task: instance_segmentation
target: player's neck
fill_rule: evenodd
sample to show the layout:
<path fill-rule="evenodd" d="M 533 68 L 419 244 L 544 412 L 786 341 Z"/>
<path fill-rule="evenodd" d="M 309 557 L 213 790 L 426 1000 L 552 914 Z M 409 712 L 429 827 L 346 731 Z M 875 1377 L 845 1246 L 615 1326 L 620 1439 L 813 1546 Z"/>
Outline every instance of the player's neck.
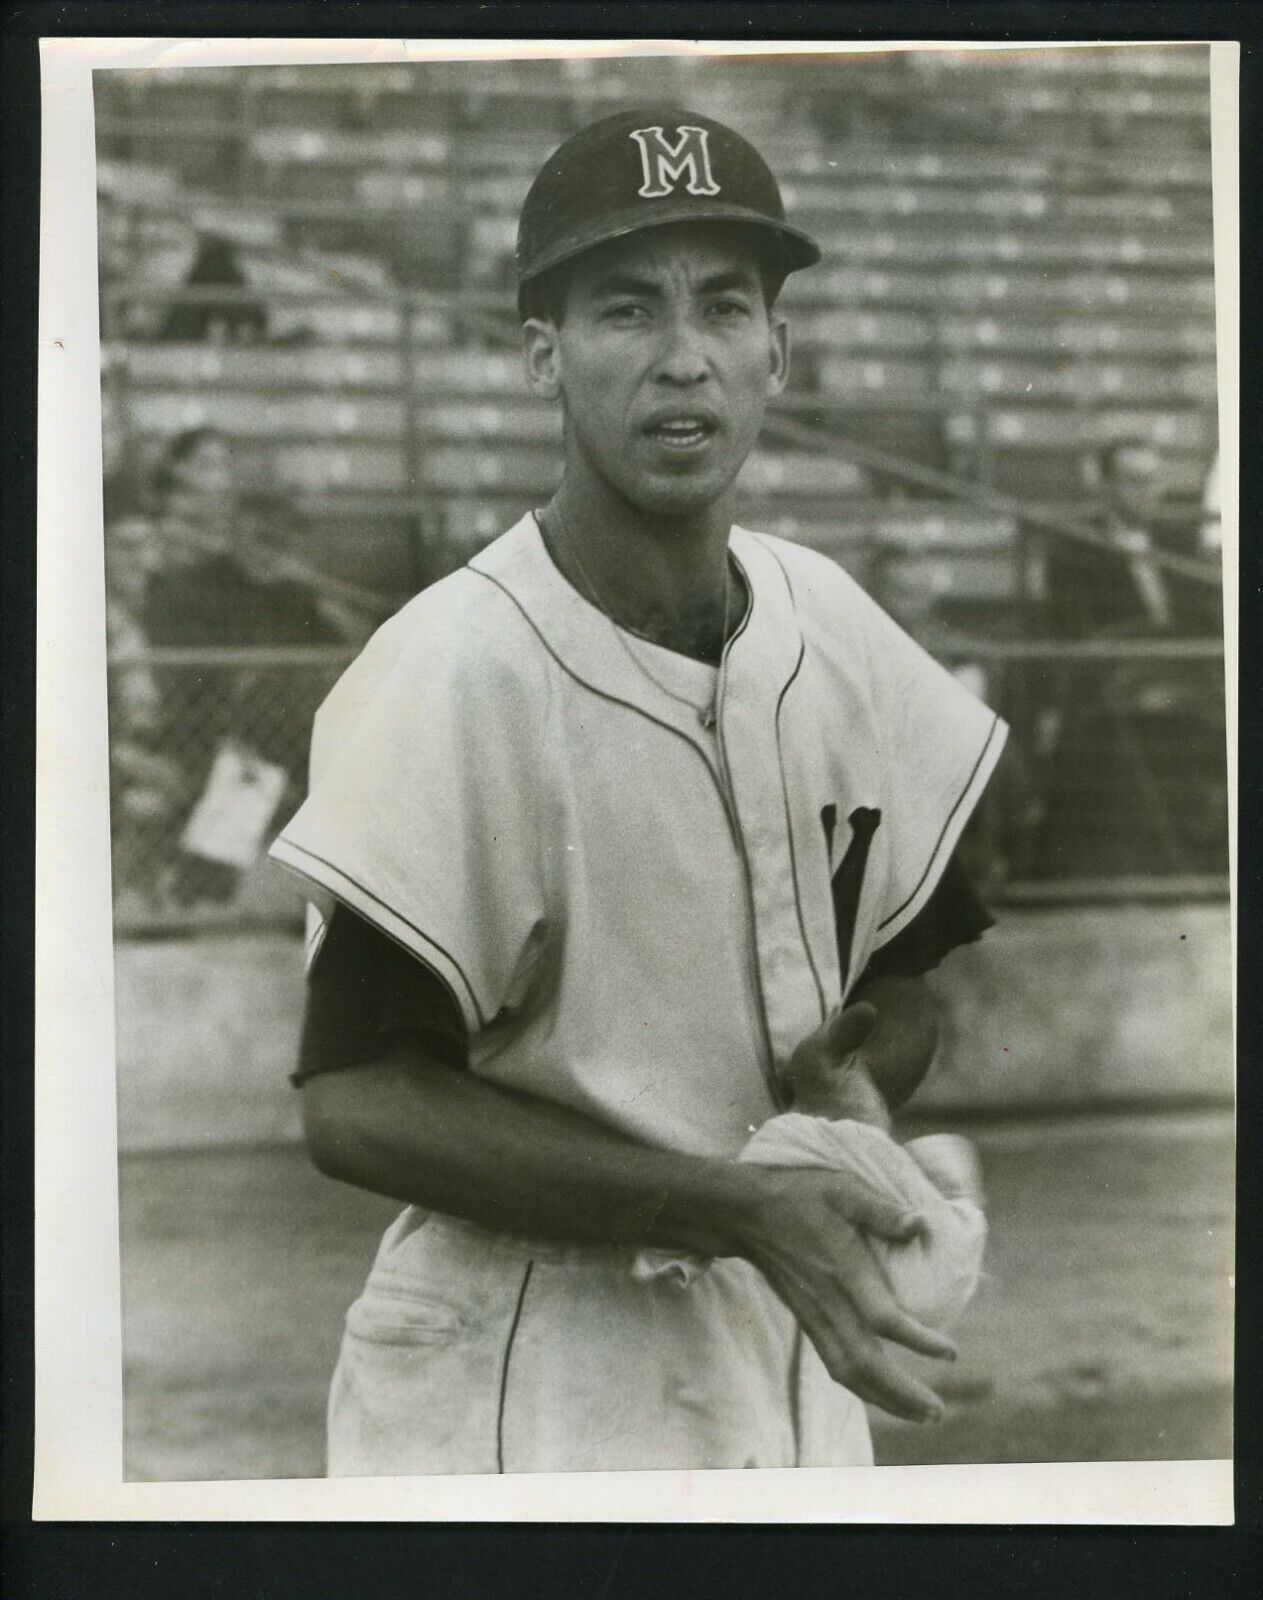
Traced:
<path fill-rule="evenodd" d="M 616 622 L 671 649 L 703 658 L 717 658 L 723 646 L 726 621 L 732 621 L 734 606 L 727 560 L 728 536 L 731 523 L 729 496 L 691 517 L 672 518 L 645 513 L 601 486 L 578 485 L 570 476 L 561 485 L 545 515 L 545 537 L 554 560 L 570 583 Z"/>

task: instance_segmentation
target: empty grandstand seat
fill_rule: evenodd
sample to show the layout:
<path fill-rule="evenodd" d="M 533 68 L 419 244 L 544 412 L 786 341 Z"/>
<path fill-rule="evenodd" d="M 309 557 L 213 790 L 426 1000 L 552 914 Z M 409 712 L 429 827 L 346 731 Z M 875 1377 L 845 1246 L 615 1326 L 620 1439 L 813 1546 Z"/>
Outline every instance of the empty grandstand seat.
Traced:
<path fill-rule="evenodd" d="M 969 554 L 988 554 L 1012 549 L 1017 539 L 1017 527 L 1012 518 L 963 506 L 887 505 L 877 507 L 872 522 L 872 536 L 881 544 L 923 554 L 940 554 L 945 551 Z"/>
<path fill-rule="evenodd" d="M 843 306 L 813 305 L 793 307 L 791 323 L 792 348 L 871 352 L 877 355 L 898 357 L 928 349 L 933 339 L 931 322 L 922 315 L 893 311 L 860 311 Z"/>
<path fill-rule="evenodd" d="M 937 343 L 947 352 L 989 351 L 1001 355 L 1107 356 L 1113 358 L 1202 356 L 1213 360 L 1215 353 L 1214 323 L 1181 321 L 1175 325 L 1136 320 L 1074 318 L 1010 314 L 982 317 L 946 313 L 937 320 Z"/>
<path fill-rule="evenodd" d="M 434 492 L 466 492 L 480 488 L 494 489 L 499 493 L 521 492 L 547 499 L 560 479 L 561 457 L 559 449 L 509 447 L 503 446 L 491 451 L 481 446 L 463 447 L 453 444 L 427 445 L 421 456 L 420 471 L 422 488 Z"/>
<path fill-rule="evenodd" d="M 369 170 L 356 173 L 349 191 L 368 207 L 380 209 L 440 205 L 446 206 L 452 203 L 450 180 L 443 176 L 405 172 Z"/>
<path fill-rule="evenodd" d="M 349 439 L 335 442 L 279 443 L 266 452 L 279 485 L 300 494 L 313 494 L 335 490 L 400 493 L 416 490 L 410 474 L 408 454 L 404 447 Z"/>
<path fill-rule="evenodd" d="M 273 208 L 255 201 L 232 201 L 201 193 L 182 196 L 178 205 L 181 217 L 200 232 L 219 235 L 246 249 L 263 251 L 280 249 L 284 241 L 283 225 Z"/>
<path fill-rule="evenodd" d="M 925 395 L 935 387 L 935 373 L 932 363 L 907 359 L 879 359 L 870 356 L 858 357 L 829 352 L 820 354 L 817 364 L 818 387 L 823 393 L 840 394 L 856 394 L 865 396 L 892 394 Z"/>
<path fill-rule="evenodd" d="M 899 548 L 898 559 L 901 571 L 916 582 L 917 586 L 937 600 L 972 606 L 1011 606 L 1020 601 L 1039 601 L 1044 595 L 1044 570 L 1042 560 L 1037 554 L 1028 555 L 1022 566 L 1014 552 L 974 553 L 955 551 L 943 554 Z"/>
<path fill-rule="evenodd" d="M 486 212 L 497 212 L 512 218 L 516 218 L 530 185 L 530 174 L 523 171 L 490 171 L 476 167 L 467 172 L 462 172 L 458 180 L 461 199 L 464 204 Z"/>
<path fill-rule="evenodd" d="M 1103 313 L 1123 309 L 1172 315 L 1195 314 L 1214 307 L 1213 279 L 1209 274 L 1157 276 L 1150 273 L 1092 272 L 996 272 L 947 273 L 940 279 L 940 302 L 987 309 L 1005 304 L 1054 306 Z"/>
<path fill-rule="evenodd" d="M 949 416 L 946 430 L 951 444 L 976 452 L 976 462 L 990 484 L 1031 502 L 1065 501 L 1083 495 L 1082 465 L 1086 457 L 1113 439 L 1145 438 L 1172 456 L 1207 451 L 1214 431 L 1214 416 L 1205 411 L 1144 410 L 1104 408 L 1058 410 L 995 408 L 980 418 L 972 413 Z"/>
<path fill-rule="evenodd" d="M 402 399 L 378 397 L 347 398 L 313 393 L 286 394 L 225 387 L 169 390 L 148 387 L 128 394 L 128 410 L 133 426 L 143 433 L 173 432 L 178 428 L 213 426 L 232 436 L 275 437 L 309 436 L 342 439 L 402 436 L 407 412 Z"/>
<path fill-rule="evenodd" d="M 468 269 L 472 278 L 484 280 L 503 275 L 507 265 L 512 262 L 516 235 L 516 220 L 509 215 L 492 213 L 472 217 L 467 232 L 469 254 Z"/>
<path fill-rule="evenodd" d="M 947 185 L 1042 189 L 1054 184 L 1061 189 L 1069 178 L 1096 186 L 1107 185 L 1130 190 L 1208 192 L 1210 187 L 1209 163 L 1204 153 L 1138 151 L 1121 153 L 1077 142 L 1046 152 L 1005 150 L 969 144 L 943 145 L 931 150 L 852 142 L 838 144 L 816 156 L 805 154 L 780 171 L 784 178 L 844 175 L 849 182 L 864 179 L 896 184 L 939 183 Z"/>
<path fill-rule="evenodd" d="M 1169 228 L 1147 235 L 1135 230 L 1123 234 L 1072 229 L 1053 223 L 1044 231 L 1015 231 L 979 226 L 966 230 L 948 230 L 923 224 L 915 229 L 872 226 L 858 222 L 846 225 L 835 223 L 817 229 L 817 237 L 827 255 L 861 263 L 915 266 L 994 264 L 1018 267 L 1139 267 L 1191 269 L 1213 265 L 1213 248 L 1203 228 L 1182 238 Z"/>
<path fill-rule="evenodd" d="M 993 222 L 1089 229 L 1122 222 L 1141 227 L 1201 219 L 1209 214 L 1203 197 L 1195 193 L 1176 198 L 1168 194 L 1129 191 L 1116 187 L 1105 193 L 1066 193 L 1058 183 L 981 185 L 971 182 L 857 184 L 803 177 L 781 185 L 788 210 L 809 230 L 823 231 L 835 225 L 838 218 L 849 214 L 874 219 L 923 218 L 927 225 L 973 217 Z"/>
<path fill-rule="evenodd" d="M 560 438 L 560 414 L 558 408 L 528 399 L 517 402 L 490 402 L 485 400 L 430 402 L 422 399 L 414 413 L 419 434 L 424 437 L 453 441 L 482 440 L 511 443 L 539 443 L 556 445 Z"/>
<path fill-rule="evenodd" d="M 854 464 L 818 454 L 799 451 L 776 453 L 761 447 L 748 458 L 738 478 L 739 490 L 750 498 L 771 493 L 808 496 L 824 494 L 842 496 L 864 494 L 870 487 L 869 475 Z"/>
<path fill-rule="evenodd" d="M 774 416 L 782 411 L 842 441 L 848 439 L 913 463 L 939 470 L 946 465 L 947 455 L 942 423 L 943 397 L 930 385 L 903 387 L 875 382 L 866 387 L 837 386 L 822 380 L 812 391 L 788 395 L 774 410 Z M 873 471 L 885 470 L 875 465 Z"/>
<path fill-rule="evenodd" d="M 442 514 L 445 536 L 451 553 L 464 552 L 463 560 L 512 527 L 527 512 L 542 507 L 550 493 L 536 493 L 489 486 L 475 494 L 448 494 L 442 500 Z"/>
<path fill-rule="evenodd" d="M 872 541 L 867 529 L 862 526 L 857 530 L 844 518 L 825 519 L 789 514 L 768 507 L 763 515 L 757 506 L 741 506 L 738 517 L 739 524 L 801 544 L 828 556 L 846 570 L 862 585 L 868 585 L 872 563 Z"/>
<path fill-rule="evenodd" d="M 320 130 L 305 126 L 273 126 L 257 130 L 251 137 L 250 148 L 254 158 L 270 167 L 313 165 L 327 167 L 389 166 L 403 169 L 444 166 L 451 153 L 451 141 L 446 135 L 432 131 L 392 132 Z"/>
<path fill-rule="evenodd" d="M 939 398 L 931 393 L 906 395 L 888 391 L 883 395 L 857 397 L 842 410 L 830 412 L 825 424 L 842 436 L 870 446 L 887 454 L 936 470 L 945 468 L 948 458 Z"/>
<path fill-rule="evenodd" d="M 265 390 L 281 386 L 336 389 L 342 386 L 397 390 L 402 382 L 403 365 L 398 351 L 392 348 L 315 346 L 283 347 L 258 346 L 241 348 L 201 345 L 135 343 L 110 347 L 108 353 L 112 364 L 125 370 L 132 391 L 144 385 L 184 386 L 201 392 L 205 388 L 231 387 Z"/>
<path fill-rule="evenodd" d="M 827 298 L 847 307 L 920 308 L 970 311 L 989 315 L 1003 307 L 1043 307 L 1107 315 L 1124 309 L 1165 315 L 1206 315 L 1214 306 L 1213 277 L 1209 274 L 1157 276 L 1149 272 L 1003 271 L 917 271 L 904 268 L 827 267 L 809 283 L 786 285 L 786 305 Z"/>
<path fill-rule="evenodd" d="M 97 192 L 127 206 L 161 205 L 171 199 L 178 189 L 177 173 L 168 165 L 135 160 L 113 160 L 101 156 L 96 165 Z"/>
<path fill-rule="evenodd" d="M 879 554 L 896 551 L 902 567 L 936 597 L 966 604 L 1008 603 L 1042 594 L 1042 565 L 1036 552 L 1024 553 L 1025 575 L 1020 571 L 1016 525 L 1010 519 L 950 506 L 892 508 L 883 502 L 870 502 L 830 516 L 821 512 L 787 513 L 775 506 L 743 505 L 741 520 L 750 526 L 799 542 L 833 558 L 863 584 L 870 584 Z"/>
<path fill-rule="evenodd" d="M 431 395 L 446 392 L 522 399 L 526 390 L 521 357 L 517 352 L 497 351 L 470 348 L 441 351 L 428 351 L 417 360 L 415 380 L 421 393 Z"/>
<path fill-rule="evenodd" d="M 1212 365 L 1165 366 L 1152 363 L 1122 363 L 1089 359 L 1064 359 L 1055 366 L 1012 359 L 954 358 L 944 362 L 939 370 L 942 389 L 956 394 L 1028 399 L 1033 403 L 1061 400 L 1073 403 L 1104 401 L 1116 404 L 1159 404 L 1215 396 L 1215 373 Z"/>

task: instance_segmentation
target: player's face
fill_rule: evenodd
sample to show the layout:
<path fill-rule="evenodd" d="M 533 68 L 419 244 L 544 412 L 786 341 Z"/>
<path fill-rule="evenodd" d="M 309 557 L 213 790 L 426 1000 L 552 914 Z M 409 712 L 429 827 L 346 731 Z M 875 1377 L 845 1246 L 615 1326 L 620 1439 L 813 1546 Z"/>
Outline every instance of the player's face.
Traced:
<path fill-rule="evenodd" d="M 766 307 L 755 244 L 744 230 L 713 224 L 686 224 L 652 229 L 581 256 L 568 273 L 561 321 L 527 323 L 527 369 L 536 392 L 564 399 L 567 436 L 567 473 L 592 473 L 638 509 L 666 516 L 689 516 L 711 505 L 727 491 L 758 437 L 767 400 L 784 388 L 787 365 L 786 325 Z"/>

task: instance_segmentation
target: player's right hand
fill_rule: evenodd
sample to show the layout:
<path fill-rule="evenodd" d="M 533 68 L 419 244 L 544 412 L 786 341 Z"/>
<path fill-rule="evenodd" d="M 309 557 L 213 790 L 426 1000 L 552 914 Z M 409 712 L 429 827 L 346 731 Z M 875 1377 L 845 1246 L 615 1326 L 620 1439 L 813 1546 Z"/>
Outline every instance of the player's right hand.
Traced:
<path fill-rule="evenodd" d="M 906 1241 L 924 1230 L 924 1220 L 875 1193 L 863 1179 L 850 1174 L 770 1167 L 758 1169 L 763 1203 L 746 1252 L 809 1336 L 831 1377 L 862 1399 L 906 1420 L 929 1421 L 942 1417 L 942 1401 L 927 1385 L 902 1369 L 882 1342 L 889 1341 L 931 1358 L 953 1360 L 958 1352 L 952 1340 L 918 1322 L 899 1307 L 887 1281 L 861 1237 L 861 1231 L 893 1241 Z"/>

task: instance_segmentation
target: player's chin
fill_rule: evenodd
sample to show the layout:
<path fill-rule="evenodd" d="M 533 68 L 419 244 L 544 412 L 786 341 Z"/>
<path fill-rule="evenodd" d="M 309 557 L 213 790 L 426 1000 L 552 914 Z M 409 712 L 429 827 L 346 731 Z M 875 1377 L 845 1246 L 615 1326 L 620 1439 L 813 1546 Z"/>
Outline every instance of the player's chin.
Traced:
<path fill-rule="evenodd" d="M 728 483 L 691 483 L 670 482 L 650 485 L 640 484 L 630 498 L 646 512 L 660 517 L 679 518 L 696 516 L 706 511 L 720 499 L 727 490 Z"/>
<path fill-rule="evenodd" d="M 737 474 L 739 463 L 716 459 L 704 464 L 682 468 L 673 464 L 665 468 L 637 473 L 631 498 L 646 510 L 663 516 L 685 516 L 699 513 L 721 498 L 730 488 Z"/>

